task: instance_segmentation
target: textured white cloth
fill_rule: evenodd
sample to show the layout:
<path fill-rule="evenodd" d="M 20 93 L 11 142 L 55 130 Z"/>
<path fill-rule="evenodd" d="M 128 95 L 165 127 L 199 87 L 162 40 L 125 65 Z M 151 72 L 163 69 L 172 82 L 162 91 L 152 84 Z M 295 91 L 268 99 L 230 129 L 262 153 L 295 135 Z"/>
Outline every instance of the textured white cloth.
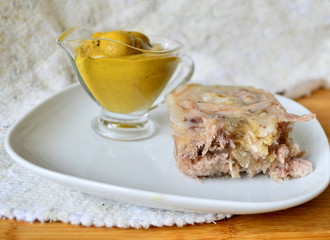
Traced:
<path fill-rule="evenodd" d="M 328 1 L 297 0 L 293 1 L 226 0 L 222 1 L 175 0 L 161 1 L 133 0 L 129 1 L 103 1 L 99 0 L 79 1 L 51 1 L 21 0 L 21 1 L 0 1 L 0 190 L 0 217 L 13 218 L 28 221 L 61 221 L 76 224 L 103 226 L 134 227 L 165 226 L 191 224 L 203 222 L 211 222 L 227 217 L 222 214 L 187 213 L 154 209 L 103 199 L 69 189 L 34 175 L 15 164 L 6 154 L 3 147 L 3 141 L 10 126 L 35 105 L 51 94 L 60 90 L 75 81 L 74 74 L 65 55 L 55 42 L 58 35 L 67 28 L 77 25 L 90 27 L 96 30 L 122 29 L 142 31 L 147 34 L 167 36 L 179 40 L 185 44 L 186 52 L 192 56 L 195 62 L 196 71 L 192 81 L 225 84 L 253 85 L 274 92 L 282 92 L 291 97 L 299 97 L 320 86 L 329 87 L 330 79 L 330 5 Z"/>
<path fill-rule="evenodd" d="M 1 161 L 0 170 L 0 216 L 12 219 L 22 220 L 32 222 L 38 220 L 42 222 L 47 221 L 60 221 L 73 224 L 81 224 L 85 226 L 102 226 L 111 227 L 115 226 L 125 228 L 130 227 L 137 228 L 153 226 L 171 226 L 175 224 L 179 226 L 196 223 L 211 222 L 225 218 L 227 215 L 219 214 L 210 214 L 169 211 L 132 205 L 132 204 L 109 200 L 96 197 L 69 189 L 46 180 L 30 173 L 5 158 L 3 148 L 0 152 Z"/>

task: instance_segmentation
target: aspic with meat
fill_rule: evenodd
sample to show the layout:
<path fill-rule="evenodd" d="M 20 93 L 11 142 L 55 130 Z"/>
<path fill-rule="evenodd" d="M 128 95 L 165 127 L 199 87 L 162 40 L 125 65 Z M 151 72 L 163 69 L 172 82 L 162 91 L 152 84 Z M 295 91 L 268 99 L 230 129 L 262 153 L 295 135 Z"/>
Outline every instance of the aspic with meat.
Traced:
<path fill-rule="evenodd" d="M 259 173 L 269 174 L 270 178 L 274 180 L 280 180 L 303 177 L 313 171 L 312 163 L 304 159 L 306 152 L 300 150 L 298 145 L 293 142 L 291 137 L 292 127 L 295 122 L 308 121 L 315 118 L 315 114 L 308 114 L 300 116 L 287 113 L 284 108 L 272 94 L 260 89 L 249 87 L 223 86 L 213 86 L 194 84 L 186 84 L 176 89 L 167 96 L 166 100 L 169 110 L 171 133 L 175 143 L 174 153 L 179 169 L 189 177 L 208 177 L 228 175 L 234 178 L 239 178 L 241 172 L 246 172 L 251 177 Z"/>

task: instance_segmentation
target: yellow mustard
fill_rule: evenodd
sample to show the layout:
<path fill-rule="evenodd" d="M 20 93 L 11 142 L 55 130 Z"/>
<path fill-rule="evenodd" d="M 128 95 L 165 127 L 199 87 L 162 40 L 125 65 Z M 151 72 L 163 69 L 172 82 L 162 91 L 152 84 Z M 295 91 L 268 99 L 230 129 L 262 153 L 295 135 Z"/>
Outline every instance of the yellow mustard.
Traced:
<path fill-rule="evenodd" d="M 116 40 L 112 41 L 99 39 L 84 41 L 84 43 L 77 48 L 77 54 L 75 59 L 78 70 L 88 88 L 96 100 L 106 109 L 111 112 L 124 114 L 149 109 L 159 95 L 171 77 L 178 63 L 179 58 L 170 54 L 157 54 L 157 52 L 147 52 L 153 51 L 158 47 L 151 45 L 149 40 L 144 34 L 136 32 L 119 31 L 106 32 L 102 33 L 96 32 L 90 38 L 102 38 Z"/>

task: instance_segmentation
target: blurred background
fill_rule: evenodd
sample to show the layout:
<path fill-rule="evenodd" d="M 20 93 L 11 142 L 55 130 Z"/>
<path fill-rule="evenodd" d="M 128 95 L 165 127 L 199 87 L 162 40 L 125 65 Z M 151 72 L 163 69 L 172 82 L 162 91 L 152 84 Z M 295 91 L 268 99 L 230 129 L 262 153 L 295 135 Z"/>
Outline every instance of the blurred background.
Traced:
<path fill-rule="evenodd" d="M 50 94 L 76 81 L 72 68 L 64 52 L 56 43 L 56 39 L 62 31 L 74 26 L 85 26 L 97 31 L 105 31 L 118 29 L 141 31 L 148 35 L 160 35 L 181 41 L 185 46 L 185 51 L 194 58 L 196 69 L 192 81 L 213 84 L 251 85 L 264 88 L 272 92 L 279 92 L 294 98 L 307 94 L 312 90 L 321 87 L 329 87 L 330 79 L 330 2 L 319 0 L 281 0 L 277 1 L 245 0 L 202 1 L 198 0 L 82 0 L 67 0 L 1 0 L 0 5 L 0 99 L 2 108 L 12 106 L 8 118 L 18 111 L 30 104 L 34 104 Z"/>

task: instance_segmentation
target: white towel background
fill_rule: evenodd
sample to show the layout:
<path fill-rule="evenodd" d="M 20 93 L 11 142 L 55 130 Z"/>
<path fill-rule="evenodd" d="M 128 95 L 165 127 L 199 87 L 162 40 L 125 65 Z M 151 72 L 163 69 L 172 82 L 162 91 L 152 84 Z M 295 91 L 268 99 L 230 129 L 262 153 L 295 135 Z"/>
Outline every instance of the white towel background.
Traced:
<path fill-rule="evenodd" d="M 40 101 L 76 81 L 70 65 L 62 49 L 57 46 L 55 41 L 59 34 L 68 28 L 76 25 L 89 27 L 97 32 L 118 29 L 142 31 L 148 35 L 160 35 L 176 39 L 184 43 L 186 52 L 194 58 L 196 70 L 192 81 L 211 84 L 251 85 L 264 88 L 272 92 L 281 92 L 290 97 L 296 98 L 309 93 L 318 87 L 330 87 L 330 2 L 319 0 L 270 1 L 252 0 L 226 0 L 222 1 L 176 0 L 92 0 L 80 1 L 48 0 L 42 1 L 32 0 L 0 1 L 0 217 L 11 218 L 28 221 L 61 221 L 84 225 L 130 227 L 141 227 L 190 224 L 220 220 L 227 216 L 220 214 L 203 214 L 167 211 L 137 206 L 99 198 L 69 189 L 32 174 L 14 163 L 7 155 L 3 147 L 3 142 L 9 127 Z"/>

